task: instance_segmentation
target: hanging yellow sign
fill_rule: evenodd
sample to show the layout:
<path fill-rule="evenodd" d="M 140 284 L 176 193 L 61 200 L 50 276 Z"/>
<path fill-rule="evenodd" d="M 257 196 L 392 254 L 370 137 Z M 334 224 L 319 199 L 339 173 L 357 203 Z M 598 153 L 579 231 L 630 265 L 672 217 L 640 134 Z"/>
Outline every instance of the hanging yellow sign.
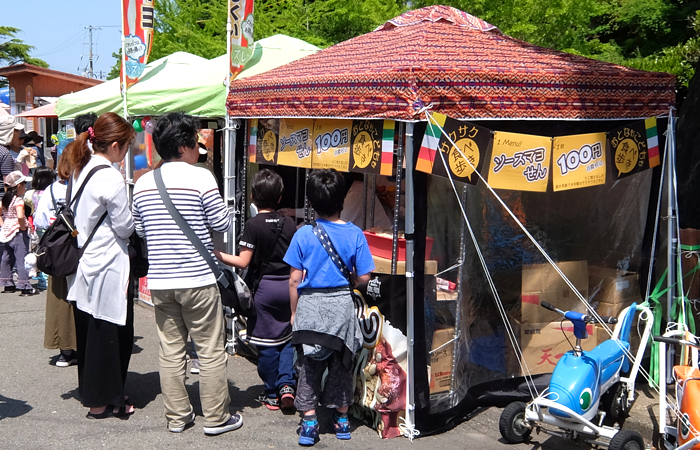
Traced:
<path fill-rule="evenodd" d="M 592 133 L 588 134 L 555 137 L 553 143 L 553 191 L 560 191 L 605 184 L 606 176 L 606 158 L 605 151 L 606 133 Z"/>
<path fill-rule="evenodd" d="M 312 156 L 312 168 L 317 169 L 334 169 L 345 172 L 349 171 L 350 151 L 350 133 L 352 125 L 352 120 L 332 119 L 326 120 L 314 120 Z"/>
<path fill-rule="evenodd" d="M 549 137 L 502 132 L 495 132 L 493 142 L 493 148 L 489 172 L 488 182 L 493 188 L 541 192 L 546 192 L 549 174 L 551 144 L 553 140 Z"/>
<path fill-rule="evenodd" d="M 280 165 L 304 168 L 311 168 L 312 164 L 312 143 L 313 119 L 280 119 L 279 138 L 279 148 L 276 162 Z"/>

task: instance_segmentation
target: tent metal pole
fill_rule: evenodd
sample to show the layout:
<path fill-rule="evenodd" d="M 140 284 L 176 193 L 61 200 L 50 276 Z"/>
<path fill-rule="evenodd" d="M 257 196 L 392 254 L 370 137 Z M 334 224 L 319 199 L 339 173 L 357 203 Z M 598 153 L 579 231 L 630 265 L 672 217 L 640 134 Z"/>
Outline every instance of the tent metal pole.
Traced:
<path fill-rule="evenodd" d="M 127 69 L 126 64 L 127 57 L 125 51 L 125 46 L 124 25 L 123 21 L 124 13 L 124 3 L 122 2 L 122 31 L 121 35 L 122 51 L 122 57 L 121 62 L 122 68 L 121 72 L 123 105 L 123 117 L 128 123 L 129 119 L 127 101 L 127 78 L 126 73 Z M 124 160 L 125 181 L 129 205 L 132 203 L 133 195 L 134 176 L 133 171 L 133 150 L 130 145 Z"/>
<path fill-rule="evenodd" d="M 668 269 L 667 286 L 669 289 L 667 293 L 667 323 L 672 323 L 671 313 L 675 299 L 676 293 L 676 289 L 672 287 L 676 281 L 677 248 L 678 244 L 677 227 L 676 194 L 674 181 L 675 177 L 675 135 L 674 131 L 675 123 L 672 109 L 668 116 L 667 135 L 668 143 L 667 148 L 669 153 L 668 156 L 667 175 L 666 179 L 667 185 L 667 216 L 668 220 L 667 225 L 667 259 Z M 667 368 L 669 369 L 666 374 L 660 374 L 660 376 L 665 376 L 667 384 L 673 383 L 672 370 L 675 354 L 675 350 L 673 346 L 669 346 L 669 350 L 667 354 Z"/>
<path fill-rule="evenodd" d="M 450 393 L 450 399 L 452 408 L 458 404 L 456 394 L 456 372 L 458 361 L 458 356 L 461 329 L 463 292 L 464 280 L 464 266 L 466 258 L 466 220 L 462 217 L 460 229 L 460 259 L 458 264 L 457 291 L 458 295 L 455 301 L 455 331 L 453 337 L 453 352 L 452 369 Z M 465 185 L 462 191 L 462 205 L 466 205 L 467 201 L 467 186 Z"/>
<path fill-rule="evenodd" d="M 226 248 L 226 252 L 230 254 L 235 254 L 236 227 L 235 180 L 236 167 L 235 152 L 235 132 L 232 126 L 232 121 L 226 109 L 224 133 L 224 150 L 223 154 L 224 180 L 224 199 L 229 215 L 232 220 L 232 225 L 228 232 L 224 234 L 224 240 Z M 230 61 L 231 55 L 231 38 L 232 30 L 231 15 L 227 13 L 227 49 L 228 61 L 226 73 L 226 90 L 227 96 L 230 89 L 231 77 Z"/>
<path fill-rule="evenodd" d="M 405 219 L 406 253 L 406 266 L 405 275 L 406 279 L 407 319 L 407 384 L 406 415 L 408 428 L 412 430 L 415 425 L 414 372 L 414 342 L 415 338 L 414 321 L 414 241 L 413 236 L 415 231 L 414 190 L 413 143 L 414 123 L 406 123 L 405 128 L 405 144 L 406 154 L 405 158 L 406 172 Z M 400 190 L 400 175 L 401 167 L 399 158 L 397 165 L 397 204 Z M 395 264 L 394 257 L 391 265 Z M 408 436 L 412 439 L 413 435 Z M 395 218 L 395 226 L 397 221 Z"/>
<path fill-rule="evenodd" d="M 402 171 L 404 160 L 404 144 L 402 138 L 406 130 L 406 123 L 402 122 L 398 122 L 398 131 L 397 158 L 396 181 L 396 186 L 394 204 L 393 232 L 392 241 L 392 251 L 391 274 L 396 276 L 397 270 L 399 220 L 400 212 L 400 199 L 402 176 Z"/>

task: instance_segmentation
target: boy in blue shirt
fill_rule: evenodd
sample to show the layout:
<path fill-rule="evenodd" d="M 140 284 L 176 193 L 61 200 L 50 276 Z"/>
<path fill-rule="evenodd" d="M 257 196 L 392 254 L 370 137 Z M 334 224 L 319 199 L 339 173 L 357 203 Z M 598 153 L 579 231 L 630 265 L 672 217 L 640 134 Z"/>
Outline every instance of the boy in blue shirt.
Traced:
<path fill-rule="evenodd" d="M 319 427 L 315 410 L 320 401 L 325 407 L 337 409 L 333 421 L 337 439 L 350 439 L 350 429 L 347 412 L 353 400 L 353 378 L 352 364 L 355 354 L 362 347 L 362 335 L 356 315 L 348 280 L 332 260 L 314 232 L 314 225 L 307 225 L 297 230 L 283 260 L 291 266 L 289 284 L 293 331 L 292 344 L 296 346 L 298 355 L 296 370 L 298 377 L 295 407 L 304 413 L 299 438 L 300 445 L 314 445 L 319 439 Z M 374 265 L 366 239 L 359 227 L 340 219 L 345 193 L 344 178 L 333 169 L 313 171 L 307 182 L 307 195 L 312 206 L 319 216 L 317 223 L 323 227 L 340 257 L 349 271 L 354 285 L 368 282 Z M 324 388 L 321 393 L 321 379 L 326 368 L 328 373 Z"/>

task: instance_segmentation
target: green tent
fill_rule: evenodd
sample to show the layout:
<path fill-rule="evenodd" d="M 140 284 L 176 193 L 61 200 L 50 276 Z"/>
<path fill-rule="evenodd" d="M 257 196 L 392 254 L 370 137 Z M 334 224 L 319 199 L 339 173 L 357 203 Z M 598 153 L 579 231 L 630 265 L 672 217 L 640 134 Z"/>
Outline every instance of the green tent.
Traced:
<path fill-rule="evenodd" d="M 156 116 L 173 111 L 184 111 L 196 117 L 224 117 L 226 95 L 225 78 L 228 67 L 227 54 L 210 60 L 184 52 L 177 52 L 148 64 L 140 81 L 129 89 L 127 95 L 127 109 L 129 116 Z M 113 79 L 94 87 L 59 97 L 55 112 L 61 120 L 70 119 L 89 112 L 100 114 L 111 111 L 123 116 L 123 100 L 120 94 L 120 80 Z M 283 65 L 319 51 L 319 48 L 301 40 L 282 35 L 276 35 L 255 42 L 253 56 L 237 79 L 258 74 Z"/>

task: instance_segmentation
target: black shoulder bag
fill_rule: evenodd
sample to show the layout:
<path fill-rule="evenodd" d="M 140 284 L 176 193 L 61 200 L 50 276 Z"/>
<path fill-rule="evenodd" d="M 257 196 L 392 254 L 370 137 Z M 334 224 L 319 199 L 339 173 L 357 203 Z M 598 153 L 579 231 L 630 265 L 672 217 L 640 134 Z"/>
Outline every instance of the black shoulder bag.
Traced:
<path fill-rule="evenodd" d="M 255 316 L 256 312 L 249 289 L 243 280 L 232 270 L 228 267 L 220 264 L 215 260 L 201 240 L 175 207 L 169 195 L 163 182 L 160 168 L 153 171 L 155 182 L 161 197 L 168 212 L 181 230 L 209 266 L 217 280 L 223 305 L 232 309 L 238 314 L 247 317 Z"/>
<path fill-rule="evenodd" d="M 79 234 L 75 226 L 75 219 L 72 205 L 78 201 L 90 179 L 98 171 L 109 167 L 105 165 L 99 165 L 90 170 L 74 198 L 71 201 L 72 175 L 69 180 L 67 189 L 66 202 L 56 213 L 56 219 L 48 228 L 39 242 L 35 253 L 37 257 L 37 267 L 43 272 L 56 277 L 65 277 L 75 274 L 84 251 L 107 216 L 107 212 L 104 213 L 95 226 L 82 248 L 78 247 L 77 235 Z M 51 191 L 52 199 L 54 193 Z"/>

